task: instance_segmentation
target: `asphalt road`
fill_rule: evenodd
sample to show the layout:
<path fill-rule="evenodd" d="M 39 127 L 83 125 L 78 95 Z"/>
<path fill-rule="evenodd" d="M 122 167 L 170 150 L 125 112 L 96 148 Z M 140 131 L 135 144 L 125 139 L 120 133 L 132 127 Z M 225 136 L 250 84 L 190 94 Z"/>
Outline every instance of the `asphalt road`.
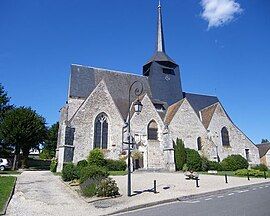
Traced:
<path fill-rule="evenodd" d="M 122 214 L 120 215 L 133 216 L 270 216 L 270 183 L 267 184 L 254 186 L 250 186 L 244 189 L 238 190 L 232 190 L 227 192 L 223 194 L 218 194 L 209 196 L 199 197 L 192 199 L 152 207 L 135 211 Z"/>

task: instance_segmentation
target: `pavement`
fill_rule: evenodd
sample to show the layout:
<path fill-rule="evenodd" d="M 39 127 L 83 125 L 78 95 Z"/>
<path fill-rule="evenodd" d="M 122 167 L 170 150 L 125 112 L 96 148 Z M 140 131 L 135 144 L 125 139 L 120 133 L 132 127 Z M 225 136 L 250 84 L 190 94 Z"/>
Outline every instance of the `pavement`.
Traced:
<path fill-rule="evenodd" d="M 195 180 L 186 180 L 183 173 L 136 172 L 132 174 L 132 188 L 134 192 L 132 197 L 127 197 L 126 185 L 127 181 L 127 176 L 114 176 L 122 196 L 117 198 L 99 201 L 92 203 L 87 203 L 80 197 L 76 191 L 69 188 L 61 181 L 59 176 L 54 175 L 48 171 L 25 171 L 18 177 L 14 195 L 7 209 L 7 215 L 14 216 L 18 215 L 22 216 L 43 215 L 57 216 L 90 215 L 104 215 L 116 212 L 122 212 L 130 210 L 168 202 L 172 202 L 176 200 L 180 197 L 196 195 L 203 193 L 207 193 L 219 190 L 248 185 L 262 183 L 270 183 L 270 179 L 256 178 L 251 178 L 249 182 L 247 178 L 233 177 L 228 177 L 228 184 L 226 184 L 223 176 L 200 175 L 199 187 L 196 187 Z M 156 194 L 151 191 L 155 179 L 157 182 L 157 193 Z"/>
<path fill-rule="evenodd" d="M 240 189 L 236 190 L 232 189 L 223 194 L 218 194 L 206 196 L 199 196 L 193 199 L 189 199 L 184 201 L 171 203 L 148 208 L 141 209 L 139 210 L 121 214 L 118 215 L 121 216 L 164 216 L 162 215 L 170 216 L 213 216 L 270 216 L 270 208 L 269 204 L 270 198 L 270 183 L 265 183 L 267 184 L 253 186 L 255 185 L 248 186 L 244 189 Z"/>

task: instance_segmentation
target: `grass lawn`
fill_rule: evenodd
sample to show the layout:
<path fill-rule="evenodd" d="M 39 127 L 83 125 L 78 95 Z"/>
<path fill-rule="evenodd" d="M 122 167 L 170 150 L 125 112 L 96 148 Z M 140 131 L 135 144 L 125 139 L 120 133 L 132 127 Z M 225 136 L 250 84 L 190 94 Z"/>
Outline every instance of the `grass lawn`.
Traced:
<path fill-rule="evenodd" d="M 109 175 L 112 176 L 120 176 L 127 175 L 127 171 L 109 171 Z"/>
<path fill-rule="evenodd" d="M 0 212 L 2 212 L 5 205 L 8 200 L 9 197 L 13 189 L 14 183 L 15 185 L 15 180 L 16 178 L 12 176 L 0 176 Z"/>

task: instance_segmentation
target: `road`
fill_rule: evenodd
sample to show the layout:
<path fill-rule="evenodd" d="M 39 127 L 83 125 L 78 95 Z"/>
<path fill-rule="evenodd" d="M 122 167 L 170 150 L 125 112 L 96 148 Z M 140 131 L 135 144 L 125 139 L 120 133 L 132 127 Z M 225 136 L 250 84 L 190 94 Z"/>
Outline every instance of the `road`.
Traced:
<path fill-rule="evenodd" d="M 199 197 L 192 199 L 152 207 L 131 212 L 125 213 L 119 215 L 134 216 L 200 216 L 270 216 L 270 183 L 261 185 L 254 186 L 250 186 L 244 189 L 238 190 L 232 190 L 227 192 L 223 194 L 218 194 L 209 196 Z"/>

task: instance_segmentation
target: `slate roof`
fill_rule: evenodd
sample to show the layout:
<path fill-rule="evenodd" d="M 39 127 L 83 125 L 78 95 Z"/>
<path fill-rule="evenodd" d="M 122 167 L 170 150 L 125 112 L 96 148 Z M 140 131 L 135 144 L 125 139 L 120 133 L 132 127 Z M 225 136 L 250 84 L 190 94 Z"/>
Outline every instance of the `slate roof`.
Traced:
<path fill-rule="evenodd" d="M 201 111 L 202 122 L 205 128 L 209 128 L 208 127 L 210 123 L 214 113 L 218 104 L 216 103 L 212 105 L 208 107 L 207 107 L 202 110 Z"/>
<path fill-rule="evenodd" d="M 270 142 L 268 143 L 258 144 L 256 145 L 259 151 L 260 158 L 262 158 L 270 149 Z"/>
<path fill-rule="evenodd" d="M 128 109 L 128 93 L 130 85 L 135 81 L 138 80 L 142 82 L 144 89 L 144 93 L 147 93 L 151 98 L 151 92 L 147 77 L 142 76 L 133 74 L 116 71 L 78 65 L 73 64 L 71 67 L 71 72 L 68 97 L 73 98 L 81 98 L 86 99 L 90 94 L 96 87 L 103 78 L 109 91 L 115 103 L 118 108 L 124 119 L 127 117 Z M 135 96 L 133 93 L 131 100 L 135 100 Z"/>
<path fill-rule="evenodd" d="M 198 94 L 188 93 L 184 93 L 184 98 L 186 98 L 197 114 L 199 117 L 199 111 L 216 103 L 219 102 L 219 99 L 215 96 L 202 95 Z"/>

